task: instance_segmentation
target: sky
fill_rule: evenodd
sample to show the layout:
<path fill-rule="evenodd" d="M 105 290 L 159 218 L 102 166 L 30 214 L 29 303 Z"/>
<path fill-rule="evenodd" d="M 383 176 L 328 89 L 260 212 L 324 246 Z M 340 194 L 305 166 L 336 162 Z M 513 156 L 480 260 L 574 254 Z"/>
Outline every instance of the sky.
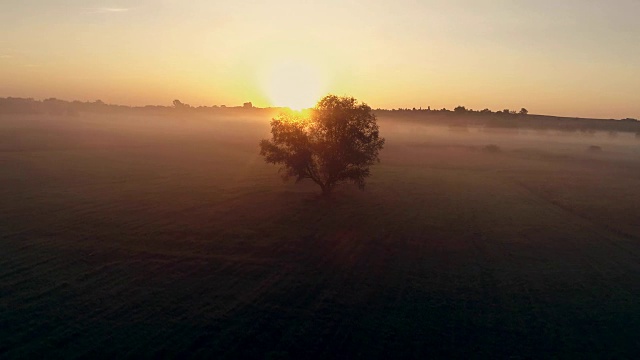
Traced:
<path fill-rule="evenodd" d="M 640 117 L 640 1 L 634 0 L 422 0 L 330 0 L 316 1 L 294 0 L 251 1 L 171 0 L 1 0 L 0 5 L 0 96 L 68 99 L 134 105 L 170 105 L 175 98 L 192 105 L 239 105 L 249 100 L 257 106 L 300 104 L 328 93 L 353 96 L 375 108 L 421 107 L 450 108 L 460 105 L 475 109 L 528 109 L 530 113 L 605 118 Z"/>

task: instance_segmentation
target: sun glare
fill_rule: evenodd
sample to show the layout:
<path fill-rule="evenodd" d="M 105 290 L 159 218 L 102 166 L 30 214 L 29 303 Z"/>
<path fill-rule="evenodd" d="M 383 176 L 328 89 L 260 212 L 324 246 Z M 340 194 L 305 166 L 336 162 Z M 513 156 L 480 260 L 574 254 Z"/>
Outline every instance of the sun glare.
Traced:
<path fill-rule="evenodd" d="M 324 90 L 323 78 L 318 70 L 309 64 L 301 61 L 288 60 L 274 64 L 267 72 L 265 83 L 265 91 L 273 106 L 286 107 L 297 110 L 313 107 L 323 94 Z"/>

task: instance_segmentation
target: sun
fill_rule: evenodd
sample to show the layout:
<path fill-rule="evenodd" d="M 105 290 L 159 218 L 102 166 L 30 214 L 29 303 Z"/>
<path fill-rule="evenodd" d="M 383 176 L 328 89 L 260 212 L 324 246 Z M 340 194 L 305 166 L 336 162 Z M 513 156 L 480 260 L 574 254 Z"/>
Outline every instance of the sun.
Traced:
<path fill-rule="evenodd" d="M 265 91 L 273 106 L 282 107 L 288 107 L 294 110 L 300 110 L 313 107 L 323 94 L 324 90 L 324 80 L 319 70 L 310 64 L 303 61 L 295 60 L 288 60 L 275 63 L 267 70 L 267 75 L 265 79 Z"/>

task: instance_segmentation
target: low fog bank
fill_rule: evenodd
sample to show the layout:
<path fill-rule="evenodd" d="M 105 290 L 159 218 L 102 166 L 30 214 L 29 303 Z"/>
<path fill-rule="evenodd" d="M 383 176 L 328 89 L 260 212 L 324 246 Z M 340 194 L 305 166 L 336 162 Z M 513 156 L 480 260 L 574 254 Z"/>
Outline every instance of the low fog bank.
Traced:
<path fill-rule="evenodd" d="M 381 132 L 387 139 L 387 143 L 390 148 L 401 147 L 410 152 L 412 148 L 434 147 L 471 151 L 481 151 L 489 153 L 500 153 L 501 155 L 553 157 L 566 160 L 573 158 L 582 160 L 587 159 L 634 161 L 640 160 L 640 135 L 628 132 L 604 131 L 591 131 L 587 132 L 521 128 L 522 129 L 461 125 L 443 125 L 423 124 L 386 116 L 379 119 Z"/>
<path fill-rule="evenodd" d="M 75 116 L 55 116 L 39 114 L 0 114 L 0 151 L 21 151 L 84 147 L 148 145 L 182 140 L 190 142 L 205 141 L 218 142 L 243 146 L 256 143 L 261 139 L 269 136 L 269 121 L 278 114 L 278 109 L 255 112 L 250 111 L 215 115 L 178 112 L 160 115 L 106 114 L 85 113 Z M 572 155 L 631 156 L 640 155 L 640 135 L 631 132 L 605 131 L 573 131 L 549 129 L 511 128 L 466 125 L 458 121 L 442 125 L 409 121 L 401 117 L 378 116 L 381 135 L 386 138 L 388 147 L 403 146 L 409 147 L 430 146 L 445 146 L 478 149 L 495 144 L 500 152 L 515 152 L 522 151 L 563 153 Z"/>
<path fill-rule="evenodd" d="M 0 151 L 36 151 L 93 148 L 143 146 L 159 146 L 179 142 L 195 143 L 202 142 L 223 143 L 240 146 L 250 142 L 255 143 L 269 132 L 269 116 L 245 114 L 241 116 L 217 116 L 193 114 L 145 115 L 99 114 L 87 114 L 76 116 L 24 115 L 0 115 Z"/>

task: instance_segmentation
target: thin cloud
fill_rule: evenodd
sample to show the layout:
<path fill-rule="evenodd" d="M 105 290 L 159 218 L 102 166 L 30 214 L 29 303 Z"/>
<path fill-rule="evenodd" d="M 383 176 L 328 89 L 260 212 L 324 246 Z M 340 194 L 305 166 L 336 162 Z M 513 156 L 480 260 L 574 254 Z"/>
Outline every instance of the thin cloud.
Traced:
<path fill-rule="evenodd" d="M 101 7 L 99 8 L 95 8 L 87 10 L 87 13 L 98 14 L 108 14 L 123 13 L 131 11 L 134 8 L 126 8 L 106 7 Z"/>

